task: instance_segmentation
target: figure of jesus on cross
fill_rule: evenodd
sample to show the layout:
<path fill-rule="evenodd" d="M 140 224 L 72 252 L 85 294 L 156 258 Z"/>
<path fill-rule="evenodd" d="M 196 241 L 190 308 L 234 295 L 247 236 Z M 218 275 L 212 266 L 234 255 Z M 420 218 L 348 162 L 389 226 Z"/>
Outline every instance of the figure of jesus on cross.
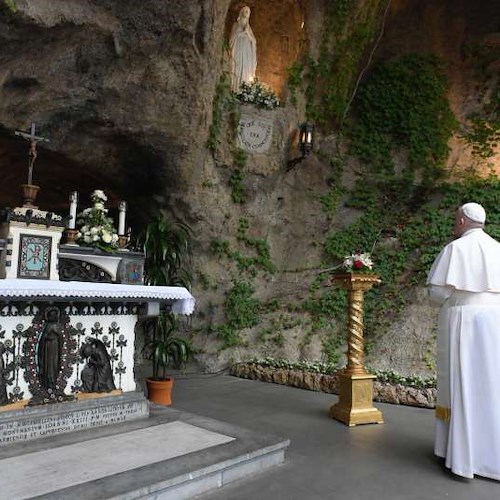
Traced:
<path fill-rule="evenodd" d="M 28 185 L 32 185 L 33 171 L 34 164 L 37 157 L 37 149 L 36 151 L 37 142 L 50 142 L 47 138 L 42 137 L 35 134 L 36 126 L 34 122 L 32 122 L 31 125 L 30 133 L 25 132 L 17 130 L 16 129 L 15 134 L 31 142 L 28 154 L 29 156 L 28 182 Z"/>

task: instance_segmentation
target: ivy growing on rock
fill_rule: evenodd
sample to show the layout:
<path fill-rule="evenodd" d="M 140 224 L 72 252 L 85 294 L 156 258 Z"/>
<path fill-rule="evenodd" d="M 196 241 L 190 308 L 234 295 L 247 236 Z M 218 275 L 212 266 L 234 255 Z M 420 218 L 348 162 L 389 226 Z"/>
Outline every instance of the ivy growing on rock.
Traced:
<path fill-rule="evenodd" d="M 408 167 L 402 175 L 406 184 L 412 183 L 417 171 L 422 177 L 424 185 L 430 185 L 444 175 L 443 167 L 449 151 L 448 142 L 457 125 L 446 95 L 447 81 L 439 59 L 434 57 L 411 54 L 399 59 L 380 63 L 371 72 L 364 85 L 359 89 L 354 109 L 356 118 L 350 130 L 350 152 L 368 164 L 372 172 L 379 174 L 394 175 L 395 169 L 392 153 L 399 148 L 405 150 L 408 155 Z"/>

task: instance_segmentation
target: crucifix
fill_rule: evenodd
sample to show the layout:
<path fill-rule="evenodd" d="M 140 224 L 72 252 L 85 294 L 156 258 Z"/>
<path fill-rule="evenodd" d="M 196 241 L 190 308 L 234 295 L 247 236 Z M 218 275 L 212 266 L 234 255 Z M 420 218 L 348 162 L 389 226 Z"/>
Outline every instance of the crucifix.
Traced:
<path fill-rule="evenodd" d="M 49 142 L 49 139 L 40 136 L 36 136 L 35 132 L 36 126 L 34 122 L 32 122 L 31 125 L 30 133 L 22 131 L 16 130 L 15 134 L 31 142 L 28 154 L 29 156 L 28 182 L 28 185 L 32 185 L 33 169 L 34 164 L 37 157 L 37 149 L 36 151 L 37 142 Z"/>

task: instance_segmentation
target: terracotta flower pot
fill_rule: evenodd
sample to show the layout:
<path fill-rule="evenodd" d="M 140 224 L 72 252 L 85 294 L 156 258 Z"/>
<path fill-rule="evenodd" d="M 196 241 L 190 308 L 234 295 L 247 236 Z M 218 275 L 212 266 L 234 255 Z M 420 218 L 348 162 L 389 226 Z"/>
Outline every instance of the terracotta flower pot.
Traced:
<path fill-rule="evenodd" d="M 171 378 L 164 380 L 157 380 L 146 378 L 146 383 L 148 391 L 148 399 L 152 402 L 161 405 L 167 406 L 171 405 L 171 392 L 173 384 L 173 379 Z"/>

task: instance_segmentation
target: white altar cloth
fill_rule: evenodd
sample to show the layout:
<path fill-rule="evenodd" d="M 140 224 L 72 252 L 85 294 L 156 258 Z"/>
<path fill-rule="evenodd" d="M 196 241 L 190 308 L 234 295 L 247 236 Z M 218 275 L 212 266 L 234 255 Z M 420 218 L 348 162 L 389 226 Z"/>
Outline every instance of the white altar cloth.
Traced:
<path fill-rule="evenodd" d="M 1 279 L 0 284 L 0 300 L 4 298 L 12 300 L 17 298 L 28 299 L 83 300 L 87 299 L 117 301 L 125 301 L 130 300 L 139 301 L 166 302 L 172 304 L 172 312 L 176 314 L 191 315 L 194 309 L 195 299 L 185 287 L 152 286 L 105 283 L 28 279 Z"/>

